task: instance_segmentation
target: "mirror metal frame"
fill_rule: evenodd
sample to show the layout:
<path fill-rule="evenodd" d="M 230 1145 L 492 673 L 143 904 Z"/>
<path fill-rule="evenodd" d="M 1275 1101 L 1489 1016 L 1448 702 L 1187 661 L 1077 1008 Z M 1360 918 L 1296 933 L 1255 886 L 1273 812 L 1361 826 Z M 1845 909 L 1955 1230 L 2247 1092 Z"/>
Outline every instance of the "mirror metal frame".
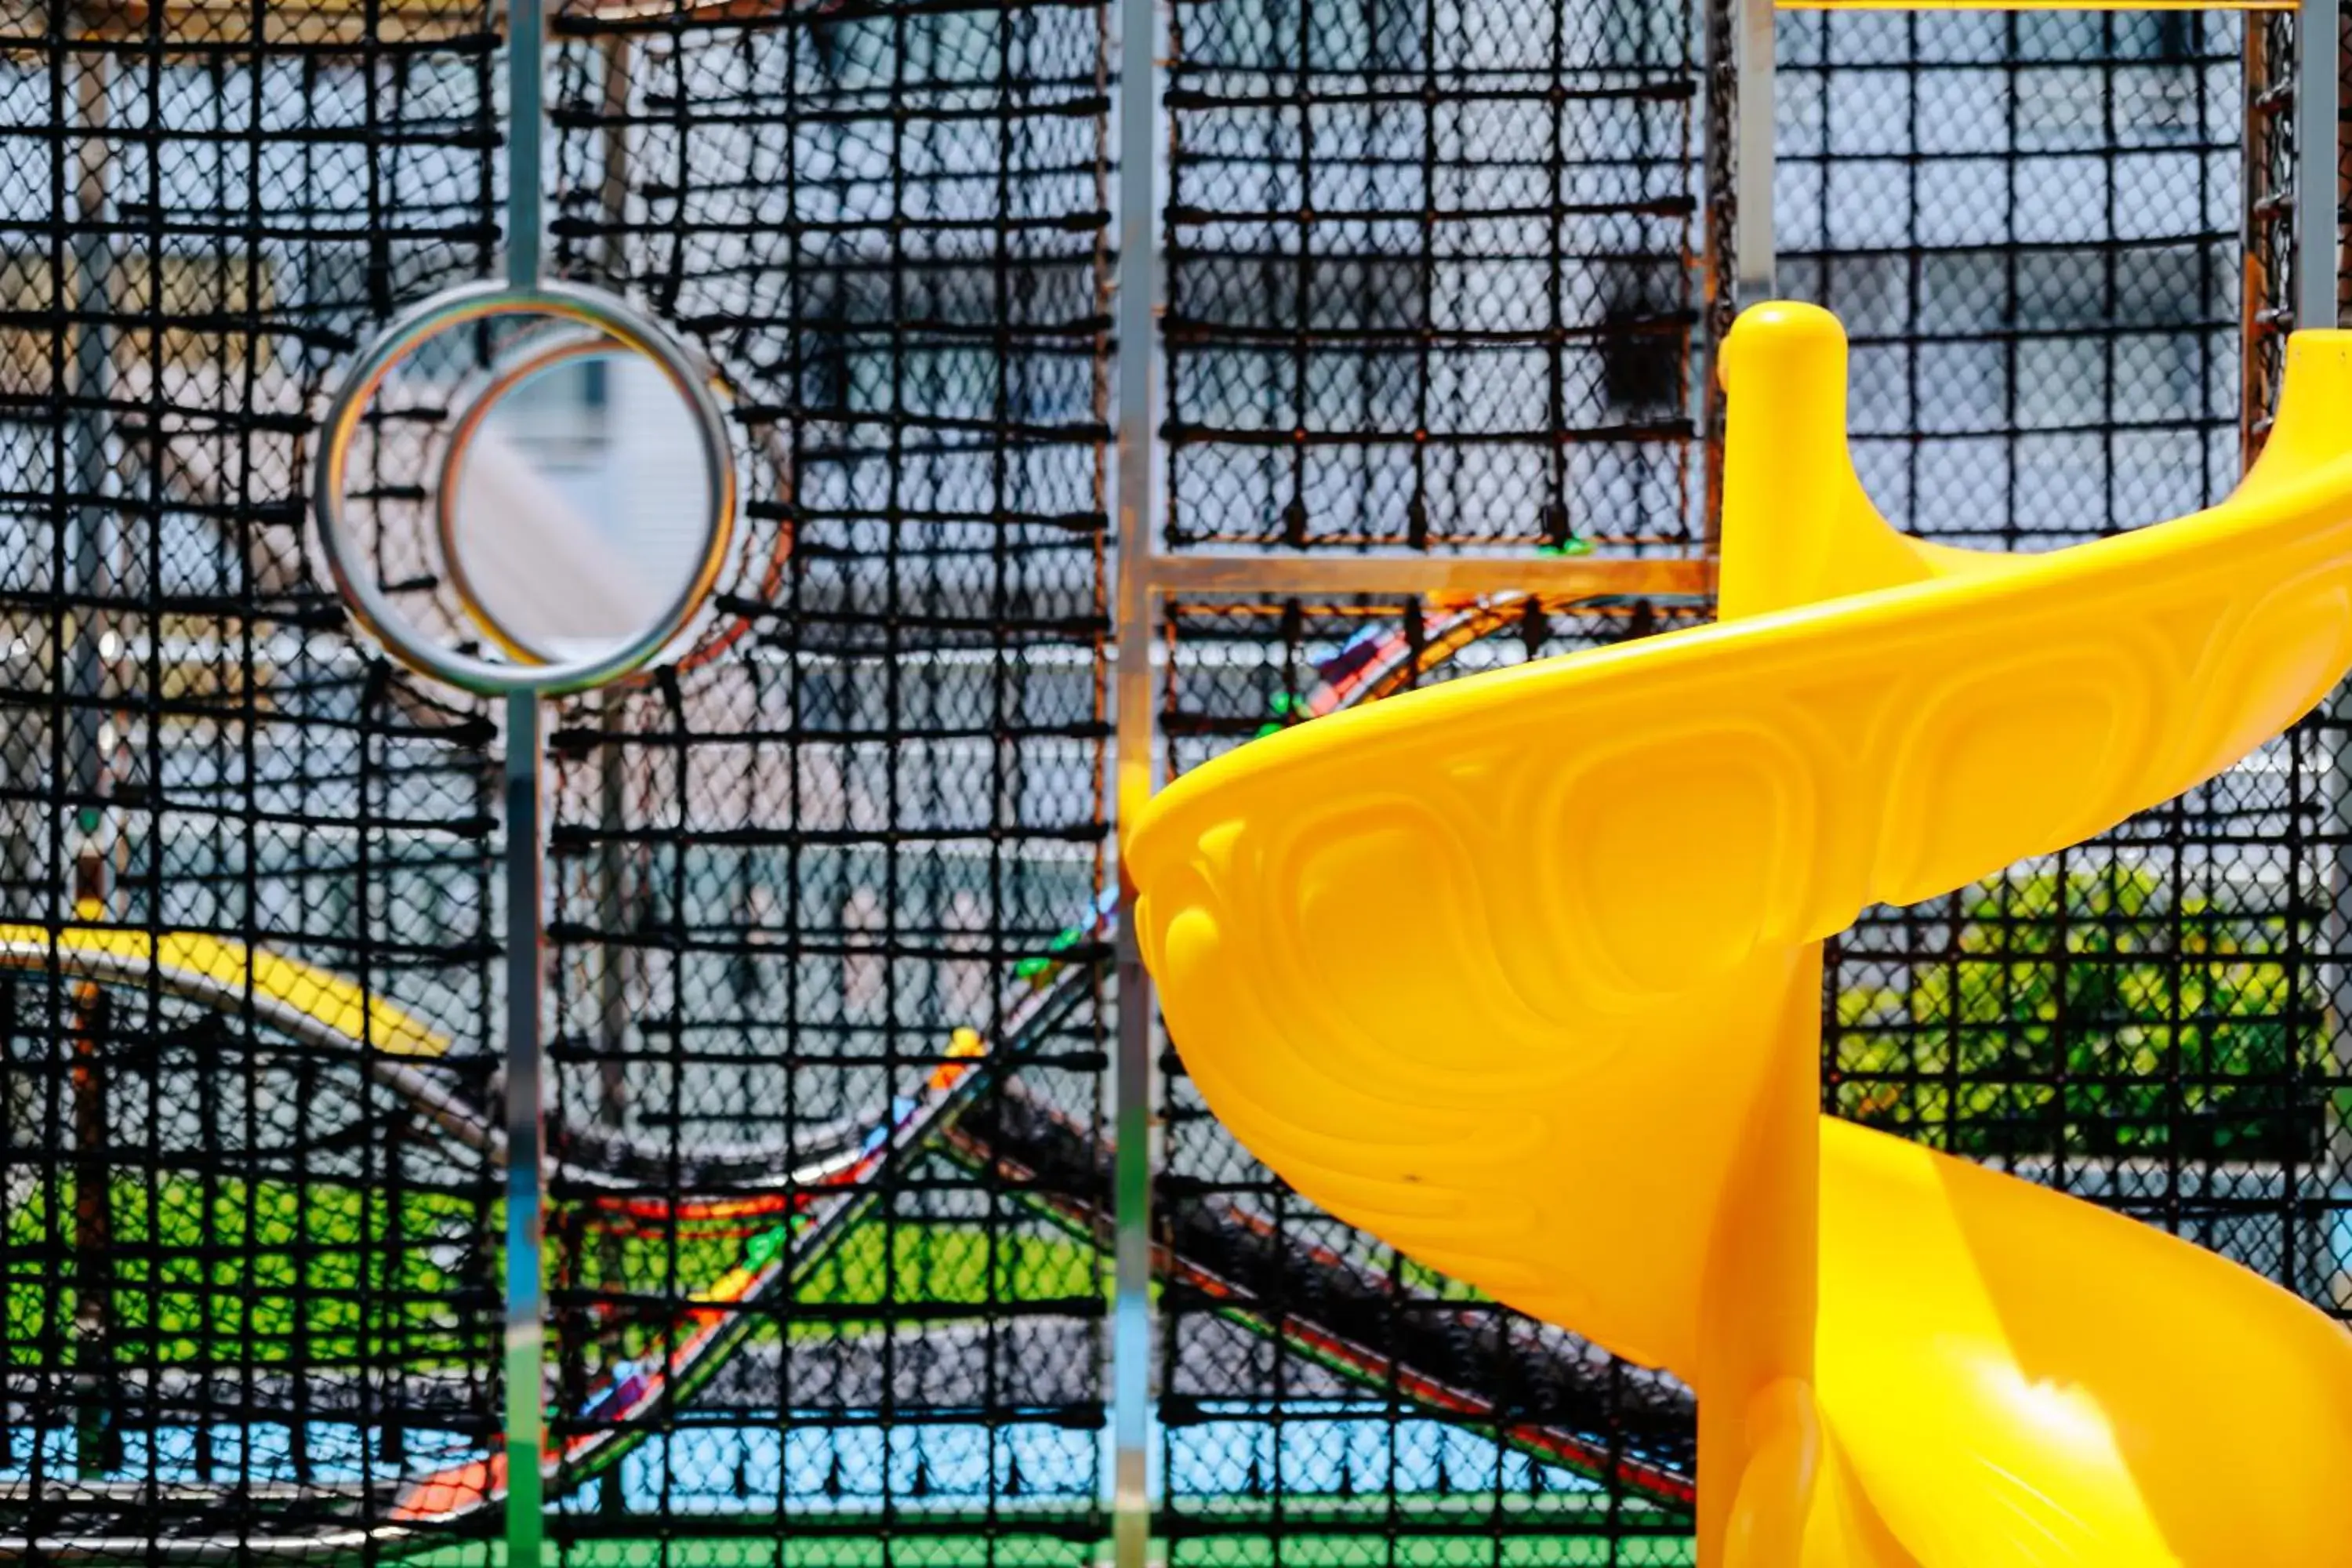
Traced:
<path fill-rule="evenodd" d="M 351 613 L 390 653 L 417 672 L 480 696 L 526 692 L 552 697 L 594 689 L 640 668 L 667 650 L 697 618 L 726 566 L 737 524 L 737 476 L 733 449 L 711 384 L 713 373 L 691 349 L 614 295 L 576 285 L 546 282 L 526 289 L 488 280 L 453 288 L 423 301 L 391 322 L 352 366 L 330 405 L 313 472 L 312 509 L 326 564 Z M 433 338 L 478 321 L 521 315 L 576 322 L 594 335 L 567 334 L 559 342 L 583 344 L 578 352 L 633 352 L 654 363 L 693 415 L 708 479 L 708 508 L 696 569 L 658 616 L 614 647 L 571 660 L 546 660 L 515 641 L 478 605 L 442 533 L 451 581 L 468 615 L 516 663 L 484 658 L 447 646 L 423 632 L 376 583 L 352 535 L 347 508 L 351 447 L 373 397 L 390 374 Z M 459 437 L 475 426 L 500 387 L 532 372 L 506 373 L 466 411 Z"/>

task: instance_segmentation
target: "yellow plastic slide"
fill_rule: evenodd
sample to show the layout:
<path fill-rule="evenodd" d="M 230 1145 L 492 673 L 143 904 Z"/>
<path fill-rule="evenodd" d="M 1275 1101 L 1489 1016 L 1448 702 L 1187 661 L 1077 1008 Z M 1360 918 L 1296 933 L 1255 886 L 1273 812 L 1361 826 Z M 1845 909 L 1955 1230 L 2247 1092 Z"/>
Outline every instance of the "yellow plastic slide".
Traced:
<path fill-rule="evenodd" d="M 304 1038 L 366 1045 L 378 1052 L 400 1056 L 436 1057 L 447 1053 L 450 1040 L 399 1006 L 347 979 L 291 958 L 199 931 L 167 931 L 156 936 L 135 929 L 0 922 L 0 968 L 38 972 L 51 967 L 74 977 L 139 986 L 149 984 L 230 1010 L 247 1005 L 265 1020 Z"/>
<path fill-rule="evenodd" d="M 1722 356 L 1729 406 L 1721 624 L 1449 683 L 1272 735 L 1178 780 L 1129 825 L 1139 931 L 1176 1041 L 1208 1102 L 1251 1150 L 1333 1213 L 1520 1308 L 1690 1381 L 1700 1397 L 1700 1562 L 1732 1568 L 2187 1563 L 2273 1568 L 2352 1564 L 2352 1335 L 2294 1296 L 2213 1254 L 2074 1199 L 1819 1115 L 1820 944 L 1873 901 L 1916 902 L 2086 837 L 2224 769 L 2316 705 L 2352 662 L 2352 332 L 2294 337 L 2283 409 L 2263 459 L 2227 503 L 2183 520 L 2046 555 L 1978 555 L 1908 540 L 1874 513 L 1846 454 L 1844 335 L 1822 310 L 1782 303 L 1749 310 Z M 1412 921 L 1366 917 L 1412 889 Z"/>

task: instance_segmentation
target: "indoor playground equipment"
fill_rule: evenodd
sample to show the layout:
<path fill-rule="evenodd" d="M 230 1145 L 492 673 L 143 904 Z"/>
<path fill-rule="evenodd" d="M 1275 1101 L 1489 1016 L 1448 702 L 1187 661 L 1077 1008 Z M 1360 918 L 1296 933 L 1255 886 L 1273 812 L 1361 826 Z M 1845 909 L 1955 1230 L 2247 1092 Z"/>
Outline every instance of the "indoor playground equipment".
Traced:
<path fill-rule="evenodd" d="M 1845 333 L 1819 308 L 1780 303 L 1744 313 L 1721 359 L 1729 412 L 1720 625 L 1461 682 L 1266 739 L 1179 778 L 1128 829 L 1142 944 L 1191 1074 L 1219 1117 L 1299 1191 L 1431 1265 L 1688 1382 L 1699 1397 L 1698 1554 L 1715 1565 L 2352 1563 L 2340 1505 L 2352 1488 L 2352 1334 L 2287 1291 L 2194 1246 L 2027 1183 L 1819 1114 L 1821 946 L 1870 902 L 1913 903 L 2070 845 L 2223 770 L 2319 703 L 2352 660 L 2352 333 L 2298 332 L 2265 456 L 2225 503 L 2129 536 L 2036 556 L 1973 553 L 1905 538 L 1874 512 L 1848 458 Z M 1407 947 L 1351 918 L 1386 886 L 1418 888 L 1425 916 Z"/>

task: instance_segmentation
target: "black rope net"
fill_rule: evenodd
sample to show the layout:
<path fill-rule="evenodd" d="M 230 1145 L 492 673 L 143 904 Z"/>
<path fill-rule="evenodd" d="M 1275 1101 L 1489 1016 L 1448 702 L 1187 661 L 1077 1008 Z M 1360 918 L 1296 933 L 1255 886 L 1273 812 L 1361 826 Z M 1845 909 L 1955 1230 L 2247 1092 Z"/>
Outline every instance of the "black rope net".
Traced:
<path fill-rule="evenodd" d="M 619 13 L 581 2 L 556 13 L 556 266 L 651 301 L 720 364 L 748 468 L 745 565 L 723 590 L 708 650 L 637 686 L 567 706 L 553 742 L 557 1123 L 572 1139 L 628 1144 L 634 1160 L 558 1181 L 554 1440 L 577 1458 L 556 1539 L 593 1559 L 604 1542 L 788 1533 L 867 1552 L 1080 1563 L 1104 1535 L 1099 1447 L 1107 1261 L 1091 1229 L 1105 1063 L 1106 847 L 1107 31 L 1097 5 L 893 5 Z"/>
<path fill-rule="evenodd" d="M 2278 265 L 2279 100 L 2290 33 L 2257 19 L 2250 82 L 2244 30 L 2233 16 L 2090 15 L 1787 16 L 1780 29 L 1783 286 L 1840 311 L 1853 330 L 1857 458 L 1883 509 L 1921 534 L 1984 547 L 2048 549 L 2179 514 L 2226 494 L 2240 472 L 2242 417 L 2259 426 L 2276 369 L 2239 370 L 2242 321 L 2273 334 L 2292 281 Z M 2327 912 L 2340 896 L 2342 721 L 2331 710 L 2208 784 L 2095 841 L 1915 909 L 1874 911 L 1832 948 L 1824 1092 L 1839 1112 L 2055 1185 L 2200 1241 L 2325 1305 L 2340 1306 L 2347 1245 L 2336 1094 L 2345 1077 L 2326 1025 L 2345 942 Z M 2241 275 L 2242 207 L 2252 215 L 2257 266 Z M 2240 142 L 2247 100 L 2261 105 L 2252 156 Z"/>
<path fill-rule="evenodd" d="M 1505 550 L 1556 555 L 1696 554 L 1709 531 L 1694 345 L 1707 303 L 1702 12 L 1700 6 L 1223 0 L 1174 12 L 1167 80 L 1165 545 L 1171 548 Z M 1685 1544 L 1692 1436 L 1687 1391 L 1477 1298 L 1318 1213 L 1249 1157 L 1208 1114 L 1172 1054 L 1163 1057 L 1166 1158 L 1156 1180 L 1163 1268 L 1159 1534 L 1171 1563 L 1438 1561 L 1667 1561 Z M 1522 595 L 1476 605 L 1243 595 L 1167 604 L 1159 629 L 1170 648 L 1158 713 L 1171 770 L 1180 772 L 1268 730 L 1444 676 L 1696 623 L 1698 603 L 1548 603 Z M 1411 919 L 1407 890 L 1368 920 Z"/>
<path fill-rule="evenodd" d="M 1856 451 L 1874 497 L 1905 527 L 1981 548 L 2044 549 L 2188 511 L 2226 492 L 2266 425 L 2290 284 L 2292 24 L 2193 16 L 1784 16 L 1780 20 L 1780 285 L 1838 310 L 1853 331 Z M 2238 769 L 2110 837 L 1917 910 L 1874 911 L 1832 952 L 1824 1000 L 1830 1107 L 2109 1205 L 2200 1241 L 2331 1307 L 2345 1300 L 2339 1064 L 2323 1024 L 2340 981 L 2342 936 L 2325 917 L 2340 880 L 2339 721 L 2325 713 Z M 1497 1312 L 1317 1215 L 1232 1145 L 1178 1078 L 1169 1089 L 1169 1164 L 1159 1191 L 1176 1227 L 1206 1212 L 1238 1214 L 1289 1245 L 1165 1297 L 1170 1553 L 1223 1563 L 1263 1552 L 1303 1561 L 1443 1535 L 1482 1562 L 1538 1537 L 1556 1554 L 1637 1563 L 1679 1549 L 1672 1474 L 1689 1460 L 1683 1391 Z M 1208 120 L 1222 100 L 1191 91 L 1181 48 L 1170 94 L 1176 125 L 1170 327 L 1171 543 L 1222 542 L 1184 510 L 1256 523 L 1228 538 L 1284 545 L 1532 538 L 1507 503 L 1384 531 L 1360 526 L 1370 495 L 1434 496 L 1433 486 L 1335 482 L 1315 466 L 1322 421 L 1361 437 L 1384 342 L 1349 333 L 1359 271 L 1320 268 L 1328 195 L 1258 242 L 1255 334 L 1228 331 L 1266 370 L 1207 374 L 1181 247 L 1223 168 L 1211 157 L 1188 188 L 1188 113 Z M 1331 708 L 1366 668 L 1403 669 L 1402 684 L 1687 623 L 1696 611 L 1664 602 L 1559 606 L 1521 600 L 1465 617 L 1460 606 L 1243 598 L 1172 605 L 1161 721 L 1175 768 Z M 1349 100 L 1305 118 L 1309 151 L 1279 142 L 1259 179 L 1292 190 L 1347 190 L 1374 110 Z M 1667 525 L 1603 486 L 1572 533 L 1600 545 L 1703 538 L 1703 510 Z M 1379 24 L 1339 9 L 1257 26 L 1277 89 L 1307 91 L 1285 48 Z M 1230 386 L 1262 425 L 1293 441 L 1239 439 L 1184 400 Z M 1415 453 L 1438 446 L 1444 421 L 1412 405 L 1393 433 Z M 1490 300 L 1511 300 L 1507 264 L 1464 270 Z M 1484 142 L 1486 156 L 1542 155 L 1541 136 Z M 1731 163 L 1718 137 L 1706 156 L 1707 189 L 1723 192 Z M 1729 203 L 1716 200 L 1704 221 L 1720 257 Z M 1405 229 L 1444 255 L 1443 220 Z M 1480 420 L 1497 405 L 1492 395 L 1445 411 Z M 1378 188 L 1413 207 L 1411 174 Z M 1468 1360 L 1427 1348 L 1438 1324 Z M 1444 1398 L 1469 1384 L 1487 1404 Z"/>
<path fill-rule="evenodd" d="M 712 357 L 747 504 L 716 608 L 662 674 L 559 709 L 551 750 L 553 1534 L 570 1556 L 651 1562 L 793 1536 L 858 1561 L 1090 1558 L 1103 1537 L 1104 1299 L 1115 1152 L 1105 1134 L 1108 17 L 1099 5 L 568 3 L 551 19 L 553 269 L 632 292 Z M 479 709 L 393 672 L 348 630 L 304 540 L 312 412 L 326 378 L 400 304 L 495 267 L 502 155 L 495 18 L 458 2 L 48 4 L 0 16 L 0 1551 L 396 1552 L 498 1528 L 498 733 Z M 1724 6 L 1217 0 L 1177 11 L 1167 72 L 1165 545 L 1697 556 L 1710 535 L 1709 407 L 1695 350 L 1724 318 L 1729 173 Z M 1848 319 L 1865 477 L 1896 520 L 1939 538 L 2040 549 L 2184 511 L 2227 489 L 2270 402 L 2290 277 L 2291 23 L 2200 16 L 1788 16 L 1781 19 L 1782 285 Z M 1826 1068 L 1834 1108 L 2173 1226 L 2329 1305 L 2345 1299 L 2343 1069 L 2322 1026 L 2343 984 L 2341 722 L 2325 714 L 2245 765 L 2101 840 L 1916 910 L 1874 912 L 1832 955 Z M 1172 1562 L 1677 1561 L 1692 1480 L 1688 1392 L 1462 1291 L 1302 1205 L 1218 1130 L 1168 1057 L 1155 1260 L 1160 1284 L 1159 1533 Z M 1276 727 L 1432 679 L 1696 624 L 1696 596 L 1421 601 L 1241 594 L 1164 605 L 1159 716 L 1175 771 Z M 508 348 L 483 339 L 383 402 L 361 433 L 355 503 L 380 583 L 436 628 L 475 625 L 422 538 L 455 394 Z"/>
<path fill-rule="evenodd" d="M 490 983 L 488 729 L 469 709 L 417 689 L 351 639 L 304 542 L 309 400 L 393 300 L 478 270 L 496 236 L 483 171 L 497 134 L 483 6 L 421 1 L 288 21 L 261 7 L 16 5 L 0 17 L 0 1554 L 191 1543 L 220 1553 L 390 1527 L 401 1476 L 475 1455 L 496 1433 L 495 1173 L 480 1151 L 442 1138 L 401 1082 L 418 1074 L 479 1100 Z"/>
<path fill-rule="evenodd" d="M 1104 32 L 1092 6 L 921 6 L 807 12 L 581 7 L 555 17 L 554 270 L 629 289 L 714 359 L 748 504 L 717 606 L 659 678 L 562 709 L 551 743 L 553 1347 L 547 1376 L 560 1542 L 763 1531 L 961 1546 L 1028 1538 L 1045 1557 L 1085 1555 L 1097 1538 L 1100 1273 L 1094 1240 L 1103 827 Z M 0 134 L 10 141 L 0 403 L 7 653 L 0 1237 L 0 1552 L 386 1554 L 499 1530 L 499 948 L 496 726 L 476 706 L 394 673 L 352 633 L 305 541 L 312 419 L 327 380 L 400 305 L 496 267 L 503 169 L 499 37 L 483 8 L 433 5 L 42 8 L 0 31 Z M 436 467 L 481 378 L 547 340 L 483 331 L 406 366 L 371 405 L 352 452 L 362 564 L 423 628 L 481 645 L 480 617 L 434 545 Z M 578 374 L 567 388 L 625 410 L 612 375 Z"/>
<path fill-rule="evenodd" d="M 1171 135 L 1166 212 L 1167 540 L 1174 545 L 1509 545 L 1684 551 L 1697 538 L 1703 464 L 1687 410 L 1689 355 L 1701 305 L 1699 26 L 1695 5 L 1454 6 L 1404 1 L 1243 0 L 1179 8 L 1165 92 Z"/>

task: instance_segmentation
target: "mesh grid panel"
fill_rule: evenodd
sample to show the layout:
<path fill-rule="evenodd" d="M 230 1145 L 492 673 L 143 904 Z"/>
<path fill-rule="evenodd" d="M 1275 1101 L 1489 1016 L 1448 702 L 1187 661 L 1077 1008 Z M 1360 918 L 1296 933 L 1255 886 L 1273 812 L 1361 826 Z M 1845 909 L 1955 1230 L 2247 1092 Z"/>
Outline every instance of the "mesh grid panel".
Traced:
<path fill-rule="evenodd" d="M 473 272 L 493 236 L 487 168 L 495 136 L 483 8 L 433 0 L 294 21 L 257 8 L 12 6 L 0 18 L 0 910 L 12 956 L 0 982 L 0 1535 L 13 1543 L 175 1539 L 227 1550 L 384 1525 L 402 1479 L 478 1456 L 496 1433 L 492 1174 L 479 1154 L 438 1137 L 381 1068 L 407 1052 L 457 1094 L 484 1094 L 488 947 L 487 728 L 472 712 L 418 691 L 351 642 L 303 545 L 308 403 L 338 357 L 398 298 Z M 251 949 L 318 965 L 415 1024 L 399 1038 L 305 1037 L 284 1027 L 278 1003 L 317 1010 L 324 981 L 299 973 L 279 998 Z M 236 972 L 192 992 L 145 966 L 92 984 L 90 950 L 161 940 Z"/>
<path fill-rule="evenodd" d="M 1696 456 L 1686 404 L 1698 304 L 1699 35 L 1692 8 L 1677 5 L 1221 0 L 1176 8 L 1166 94 L 1171 135 L 1166 215 L 1169 540 L 1179 544 L 1540 543 L 1682 549 L 1691 542 Z"/>
<path fill-rule="evenodd" d="M 1853 336 L 1856 459 L 1878 505 L 1907 527 L 1985 547 L 2040 548 L 2183 513 L 2227 489 L 2236 474 L 2240 34 L 2235 19 L 2177 13 L 2117 16 L 1986 13 L 1870 17 L 1793 15 L 1781 20 L 1778 219 L 1783 290 L 1838 310 Z"/>
<path fill-rule="evenodd" d="M 629 1184 L 557 1187 L 560 1436 L 607 1440 L 559 1528 L 567 1547 L 753 1531 L 912 1561 L 1078 1561 L 1099 1539 L 1104 1268 L 1092 1235 L 1105 1020 L 1087 926 L 1104 876 L 1105 15 L 1092 5 L 859 5 L 742 21 L 614 21 L 582 5 L 559 12 L 559 265 L 652 300 L 719 362 L 749 464 L 746 568 L 721 590 L 722 654 L 567 711 L 559 737 L 554 873 L 560 1123 L 626 1134 L 644 1153 Z M 818 1153 L 956 1070 L 961 1029 L 992 1047 L 998 1068 L 844 1193 L 825 1185 Z M 709 1331 L 739 1342 L 687 1401 L 636 1405 L 617 1395 Z M 710 1150 L 768 1143 L 791 1156 L 718 1180 L 685 1173 Z M 642 1210 L 691 1196 L 714 1215 L 649 1225 Z M 716 1309 L 731 1269 L 761 1283 Z"/>
<path fill-rule="evenodd" d="M 1929 537 L 2016 550 L 2060 546 L 2194 510 L 2228 491 L 2238 476 L 2241 180 L 2277 178 L 2274 151 L 2242 163 L 2237 143 L 2245 85 L 2238 20 L 2180 15 L 1789 16 L 1781 29 L 1783 284 L 1841 312 L 1853 331 L 1856 457 L 1878 502 L 1895 521 Z M 2343 940 L 2326 921 L 2344 824 L 2334 754 L 2341 721 L 2325 713 L 2204 786 L 2088 844 L 1913 910 L 1874 911 L 1834 946 L 1827 984 L 1826 1097 L 1840 1112 L 2011 1169 L 2189 1236 L 2329 1305 L 2342 1268 L 2329 1092 L 2342 1079 L 2322 1023 Z M 2277 70 L 2277 25 L 2256 20 L 2256 69 Z M 2256 315 L 2275 314 L 2276 277 L 2251 280 Z"/>

